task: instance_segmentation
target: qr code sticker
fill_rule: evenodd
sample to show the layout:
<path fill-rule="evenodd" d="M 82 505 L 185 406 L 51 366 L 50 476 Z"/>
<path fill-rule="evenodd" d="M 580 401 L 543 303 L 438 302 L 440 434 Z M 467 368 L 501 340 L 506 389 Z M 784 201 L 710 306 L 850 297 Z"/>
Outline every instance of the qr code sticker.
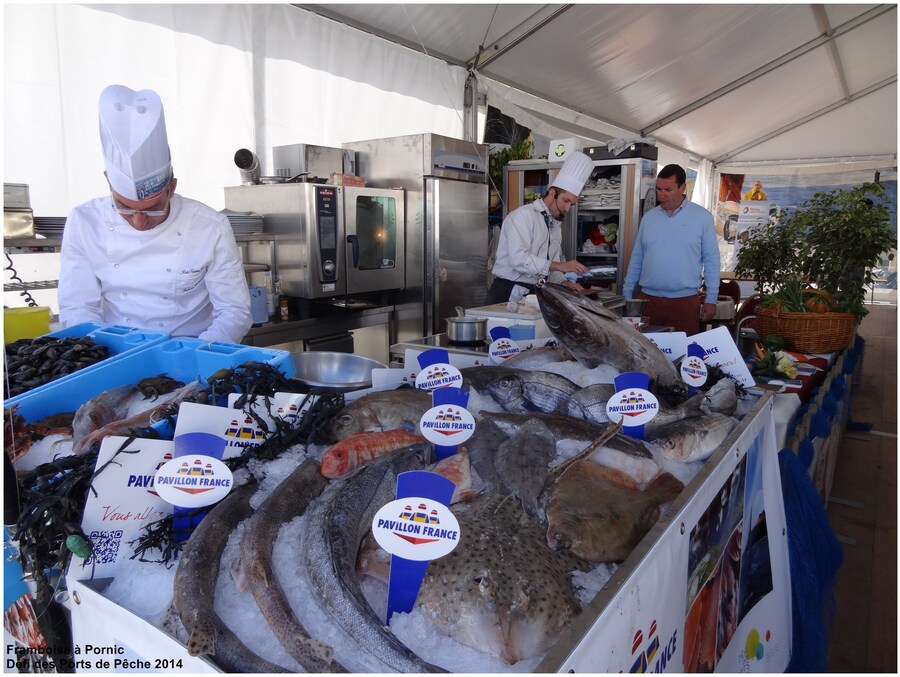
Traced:
<path fill-rule="evenodd" d="M 114 563 L 117 559 L 119 549 L 124 533 L 122 530 L 109 531 L 102 531 L 94 530 L 89 535 L 93 550 L 92 554 L 85 560 L 85 564 L 107 564 Z"/>

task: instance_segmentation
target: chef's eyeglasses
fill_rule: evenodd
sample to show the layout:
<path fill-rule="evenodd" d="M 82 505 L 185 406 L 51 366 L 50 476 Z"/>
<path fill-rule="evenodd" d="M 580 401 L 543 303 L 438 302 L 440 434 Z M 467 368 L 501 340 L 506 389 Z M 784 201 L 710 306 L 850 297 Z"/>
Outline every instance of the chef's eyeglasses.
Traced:
<path fill-rule="evenodd" d="M 168 210 L 168 203 L 165 209 L 159 210 L 138 210 L 126 208 L 121 208 L 117 203 L 115 197 L 110 195 L 113 208 L 121 215 L 126 216 L 131 216 L 139 214 L 143 215 L 146 217 L 160 217 L 166 215 Z"/>

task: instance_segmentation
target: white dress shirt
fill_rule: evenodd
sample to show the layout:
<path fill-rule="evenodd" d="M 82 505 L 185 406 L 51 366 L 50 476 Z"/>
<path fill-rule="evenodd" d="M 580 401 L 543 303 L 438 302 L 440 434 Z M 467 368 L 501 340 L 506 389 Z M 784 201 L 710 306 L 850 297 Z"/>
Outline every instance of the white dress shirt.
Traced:
<path fill-rule="evenodd" d="M 550 261 L 563 262 L 561 246 L 561 222 L 549 216 L 549 209 L 541 199 L 537 199 L 533 202 L 522 206 L 509 213 L 502 224 L 495 262 L 492 268 L 493 276 L 515 282 L 522 282 L 533 285 L 542 277 L 548 277 L 551 282 L 561 283 L 565 281 L 565 275 L 559 272 L 549 273 Z M 545 212 L 549 218 L 545 220 Z"/>
<path fill-rule="evenodd" d="M 58 293 L 61 323 L 66 326 L 87 322 L 109 323 L 211 341 L 239 343 L 251 325 L 250 300 L 240 255 L 227 217 L 199 202 L 174 194 L 170 201 L 170 214 L 164 222 L 148 231 L 137 231 L 114 210 L 110 196 L 99 198 L 74 208 L 67 219 L 63 235 Z"/>

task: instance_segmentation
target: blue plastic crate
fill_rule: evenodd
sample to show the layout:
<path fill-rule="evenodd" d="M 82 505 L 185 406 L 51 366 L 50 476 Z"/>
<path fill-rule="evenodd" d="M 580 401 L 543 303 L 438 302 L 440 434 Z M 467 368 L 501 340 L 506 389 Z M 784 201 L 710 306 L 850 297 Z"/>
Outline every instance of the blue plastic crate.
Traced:
<path fill-rule="evenodd" d="M 97 344 L 108 348 L 108 358 L 72 373 L 82 374 L 103 367 L 111 362 L 167 340 L 171 338 L 169 334 L 161 332 L 150 332 L 125 326 L 86 322 L 52 332 L 44 335 L 57 338 L 89 338 Z M 7 400 L 4 405 L 8 407 L 17 404 L 22 398 L 39 392 L 60 380 L 58 379 L 37 387 Z"/>
<path fill-rule="evenodd" d="M 24 394 L 6 402 L 6 408 L 14 403 L 18 405 L 17 413 L 29 423 L 52 414 L 74 411 L 84 403 L 102 392 L 122 385 L 135 384 L 142 379 L 165 373 L 172 378 L 186 383 L 198 379 L 205 385 L 209 376 L 221 369 L 229 369 L 250 361 L 264 362 L 278 369 L 288 378 L 297 373 L 289 351 L 268 349 L 236 344 L 210 342 L 186 338 L 171 339 L 112 361 L 107 360 L 91 369 L 79 371 Z"/>

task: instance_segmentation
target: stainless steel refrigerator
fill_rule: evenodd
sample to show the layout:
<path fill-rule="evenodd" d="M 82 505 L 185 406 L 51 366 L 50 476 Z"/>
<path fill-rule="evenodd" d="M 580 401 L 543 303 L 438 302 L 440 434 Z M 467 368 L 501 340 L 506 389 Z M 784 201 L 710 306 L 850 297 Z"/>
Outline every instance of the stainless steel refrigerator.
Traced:
<path fill-rule="evenodd" d="M 471 308 L 485 305 L 487 290 L 488 222 L 487 146 L 433 134 L 414 135 L 344 143 L 342 147 L 357 151 L 357 172 L 369 186 L 381 188 L 404 188 L 406 193 L 406 281 L 404 290 L 397 293 L 396 320 L 392 325 L 391 344 L 445 332 L 445 318 L 456 314 L 455 307 Z"/>

